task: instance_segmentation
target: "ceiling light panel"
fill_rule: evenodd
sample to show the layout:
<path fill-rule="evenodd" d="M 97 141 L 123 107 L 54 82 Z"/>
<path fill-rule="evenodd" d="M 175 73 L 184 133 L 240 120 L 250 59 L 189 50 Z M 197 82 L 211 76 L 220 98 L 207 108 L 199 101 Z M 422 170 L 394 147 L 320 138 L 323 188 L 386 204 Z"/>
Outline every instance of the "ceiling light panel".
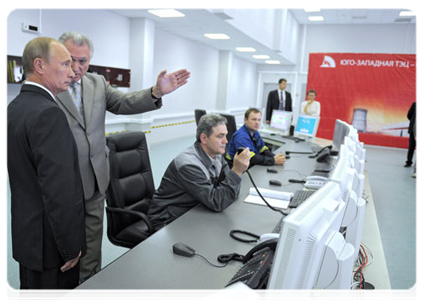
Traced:
<path fill-rule="evenodd" d="M 316 21 L 324 21 L 324 17 L 322 16 L 310 16 L 308 17 L 309 21 L 315 22 Z"/>
<path fill-rule="evenodd" d="M 228 35 L 219 33 L 220 34 L 210 33 L 208 34 L 204 34 L 204 36 L 210 39 L 221 40 L 226 40 L 231 38 Z"/>
<path fill-rule="evenodd" d="M 256 49 L 251 47 L 236 47 L 236 50 L 240 52 L 256 52 Z"/>
<path fill-rule="evenodd" d="M 253 55 L 251 56 L 255 59 L 268 59 L 271 57 L 267 55 Z"/>
<path fill-rule="evenodd" d="M 163 18 L 171 18 L 180 17 L 184 17 L 186 16 L 182 13 L 176 10 L 172 9 L 159 9 L 155 10 L 148 10 L 149 13 L 157 16 Z"/>
<path fill-rule="evenodd" d="M 400 17 L 409 17 L 417 15 L 412 11 L 401 11 L 399 14 Z"/>
<path fill-rule="evenodd" d="M 280 61 L 276 60 L 266 60 L 265 63 L 268 64 L 276 64 L 276 65 L 280 64 Z"/>

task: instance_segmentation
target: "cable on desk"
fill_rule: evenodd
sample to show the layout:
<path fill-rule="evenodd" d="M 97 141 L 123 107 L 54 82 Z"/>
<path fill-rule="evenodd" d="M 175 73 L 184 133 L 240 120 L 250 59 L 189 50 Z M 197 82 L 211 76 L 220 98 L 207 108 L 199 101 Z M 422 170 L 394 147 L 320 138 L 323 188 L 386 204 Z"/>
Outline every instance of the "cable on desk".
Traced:
<path fill-rule="evenodd" d="M 217 268 L 221 268 L 226 267 L 229 261 L 227 262 L 223 265 L 216 265 L 212 263 L 203 256 L 199 254 L 195 254 L 195 255 L 200 257 L 202 258 L 208 263 L 213 266 Z"/>
<path fill-rule="evenodd" d="M 250 179 L 250 180 L 258 194 L 265 203 L 271 210 L 276 211 L 280 213 L 285 216 L 289 215 L 286 213 L 280 209 L 277 209 L 270 205 L 261 194 L 259 190 L 255 184 L 248 170 L 246 170 L 246 172 L 248 175 Z"/>
<path fill-rule="evenodd" d="M 239 230 L 231 230 L 230 232 L 230 236 L 234 239 L 241 242 L 250 243 L 257 242 L 260 238 L 260 236 L 250 232 Z M 241 234 L 252 237 L 255 239 L 244 239 L 235 235 L 236 234 Z"/>
<path fill-rule="evenodd" d="M 351 287 L 353 289 L 374 289 L 373 285 L 365 281 L 364 277 L 363 270 L 369 263 L 369 258 L 366 251 L 365 247 L 361 244 L 358 259 L 358 266 L 355 270 L 353 276 L 353 280 L 354 282 Z"/>

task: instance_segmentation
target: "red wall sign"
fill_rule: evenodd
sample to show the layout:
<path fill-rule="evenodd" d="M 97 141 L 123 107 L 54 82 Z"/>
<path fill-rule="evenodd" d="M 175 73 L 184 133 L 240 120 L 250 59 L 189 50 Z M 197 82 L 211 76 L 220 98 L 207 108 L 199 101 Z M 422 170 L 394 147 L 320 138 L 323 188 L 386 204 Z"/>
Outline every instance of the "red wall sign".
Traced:
<path fill-rule="evenodd" d="M 416 101 L 416 55 L 396 54 L 367 54 L 345 53 L 310 53 L 309 64 L 307 90 L 312 89 L 316 91 L 316 99 L 321 105 L 321 118 L 317 136 L 323 138 L 332 139 L 336 119 L 340 119 L 353 125 L 360 133 L 360 140 L 366 144 L 406 148 L 408 147 L 408 124 L 407 113 L 412 103 Z"/>

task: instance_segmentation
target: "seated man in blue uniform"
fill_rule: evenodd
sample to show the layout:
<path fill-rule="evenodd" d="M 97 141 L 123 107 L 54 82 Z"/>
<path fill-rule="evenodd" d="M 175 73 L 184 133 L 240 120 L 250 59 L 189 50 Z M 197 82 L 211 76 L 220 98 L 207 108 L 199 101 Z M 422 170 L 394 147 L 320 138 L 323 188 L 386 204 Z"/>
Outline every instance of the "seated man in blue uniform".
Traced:
<path fill-rule="evenodd" d="M 200 203 L 212 211 L 221 212 L 234 202 L 239 195 L 242 173 L 247 170 L 249 163 L 249 148 L 245 149 L 242 153 L 235 155 L 233 166 L 230 168 L 223 157 L 226 150 L 227 141 L 226 136 L 228 132 L 225 118 L 214 113 L 202 116 L 197 127 L 196 142 L 175 158 L 168 167 L 163 177 L 159 187 L 154 194 L 148 210 L 148 214 L 156 230 L 170 223 L 186 212 Z"/>
<path fill-rule="evenodd" d="M 244 125 L 234 133 L 228 147 L 228 151 L 226 155 L 226 159 L 230 166 L 239 147 L 249 148 L 250 152 L 250 166 L 257 165 L 281 165 L 285 163 L 286 158 L 282 153 L 276 155 L 270 151 L 270 150 L 265 144 L 258 131 L 261 124 L 262 113 L 257 108 L 250 108 L 245 112 L 244 119 Z"/>

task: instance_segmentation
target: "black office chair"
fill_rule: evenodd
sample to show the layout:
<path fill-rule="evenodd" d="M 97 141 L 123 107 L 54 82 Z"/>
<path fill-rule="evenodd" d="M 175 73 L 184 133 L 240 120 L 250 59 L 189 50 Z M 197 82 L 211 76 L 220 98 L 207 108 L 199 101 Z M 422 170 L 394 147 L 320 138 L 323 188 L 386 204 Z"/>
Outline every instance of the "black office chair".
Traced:
<path fill-rule="evenodd" d="M 197 126 L 199 122 L 199 121 L 202 116 L 206 114 L 206 110 L 199 109 L 195 109 L 195 119 Z"/>
<path fill-rule="evenodd" d="M 114 245 L 132 248 L 150 236 L 154 231 L 152 224 L 146 214 L 153 194 L 155 190 L 145 134 L 142 132 L 130 132 L 110 135 L 106 139 L 108 148 L 110 149 L 109 159 L 110 163 L 110 183 L 106 194 L 107 208 L 106 206 L 107 220 L 107 234 L 110 241 Z"/>
<path fill-rule="evenodd" d="M 226 118 L 227 120 L 227 127 L 228 133 L 226 137 L 228 141 L 228 145 L 233 135 L 237 130 L 236 122 L 235 117 L 234 115 L 223 114 L 219 114 L 222 116 Z"/>

